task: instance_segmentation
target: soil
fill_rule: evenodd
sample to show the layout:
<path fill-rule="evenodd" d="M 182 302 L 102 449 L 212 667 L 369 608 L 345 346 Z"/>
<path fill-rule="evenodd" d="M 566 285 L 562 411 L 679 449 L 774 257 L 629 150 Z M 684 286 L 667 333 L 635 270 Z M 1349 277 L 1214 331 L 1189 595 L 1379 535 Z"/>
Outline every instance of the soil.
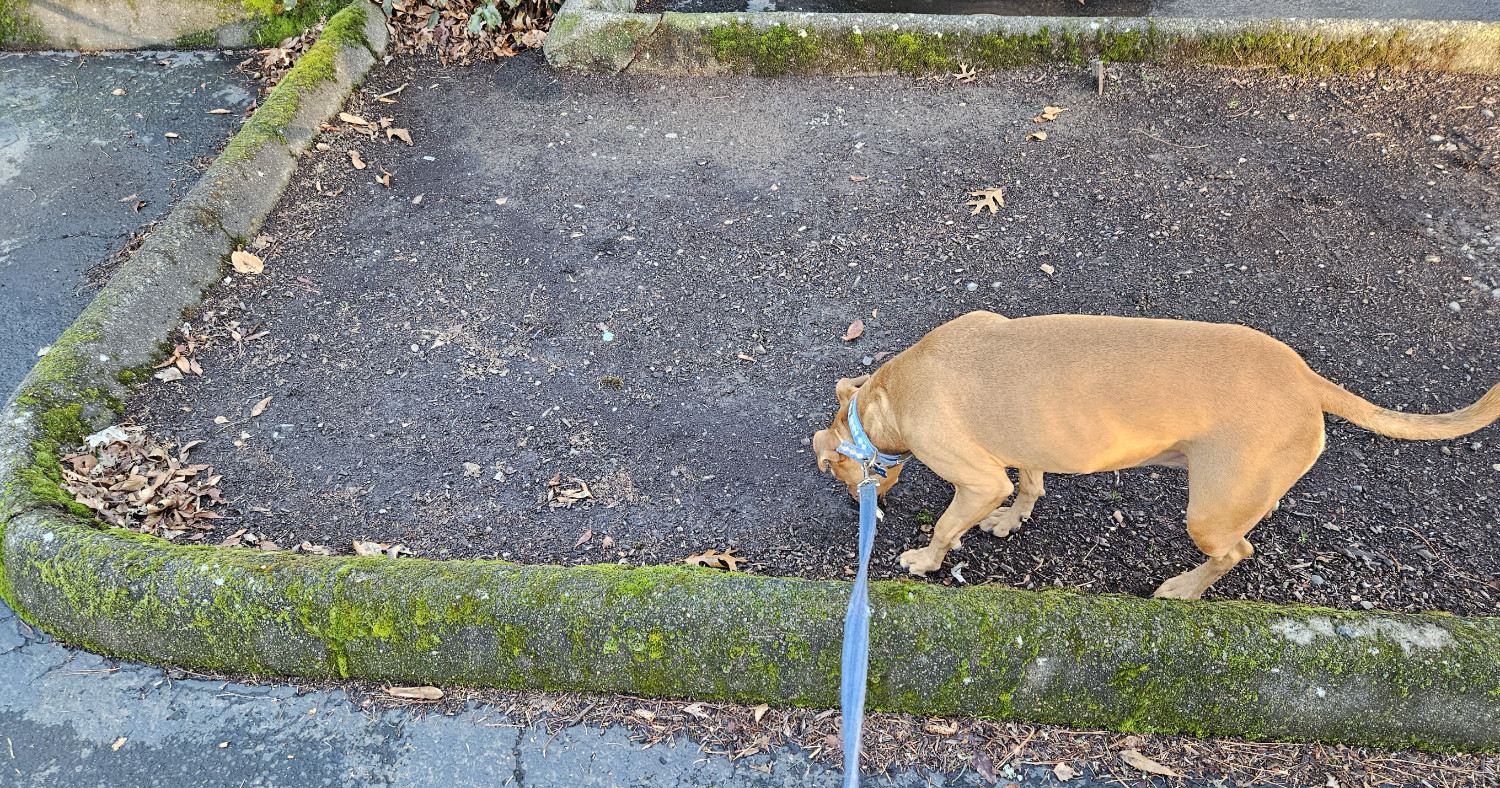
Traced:
<path fill-rule="evenodd" d="M 524 54 L 495 65 L 455 68 L 397 60 L 374 72 L 347 111 L 409 130 L 414 146 L 346 124 L 324 136 L 331 150 L 308 154 L 262 237 L 265 274 L 227 277 L 190 321 L 204 375 L 147 386 L 130 406 L 131 417 L 165 438 L 202 442 L 192 456 L 223 474 L 224 516 L 203 541 L 216 542 L 242 529 L 286 547 L 304 542 L 348 553 L 354 540 L 403 544 L 419 558 L 495 557 L 529 563 L 671 563 L 710 549 L 734 549 L 755 573 L 837 579 L 852 572 L 857 507 L 838 482 L 816 469 L 808 438 L 830 421 L 836 378 L 868 372 L 939 324 L 975 308 L 1015 315 L 1073 312 L 1244 323 L 1289 343 L 1321 374 L 1384 406 L 1439 413 L 1472 402 L 1500 377 L 1500 283 L 1496 263 L 1496 79 L 1416 74 L 1294 77 L 1259 71 L 1114 67 L 1102 98 L 1081 71 L 1061 67 L 958 78 L 694 79 L 574 76 Z M 1329 417 L 1326 454 L 1251 537 L 1259 552 L 1208 591 L 1209 597 L 1492 615 L 1500 592 L 1496 529 L 1500 522 L 1500 427 L 1449 442 L 1396 442 Z M 1202 560 L 1184 531 L 1185 472 L 1147 467 L 1108 474 L 1051 476 L 1031 522 L 1003 541 L 975 531 L 927 582 L 1054 586 L 1140 595 Z M 903 578 L 895 556 L 927 541 L 923 528 L 946 505 L 951 489 L 917 462 L 888 498 L 872 575 Z M 1005 208 L 971 215 L 968 192 L 1003 186 Z M 1032 121 L 1048 105 L 1069 108 L 1050 123 Z M 868 327 L 851 343 L 840 338 L 856 317 Z M 404 85 L 392 104 L 373 100 Z"/>

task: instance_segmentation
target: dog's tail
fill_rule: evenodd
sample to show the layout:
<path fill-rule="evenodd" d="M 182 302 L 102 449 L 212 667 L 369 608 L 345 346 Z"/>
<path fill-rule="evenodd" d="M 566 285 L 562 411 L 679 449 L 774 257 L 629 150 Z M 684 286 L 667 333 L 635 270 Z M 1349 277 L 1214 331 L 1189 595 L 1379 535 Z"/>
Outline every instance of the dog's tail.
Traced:
<path fill-rule="evenodd" d="M 1389 437 L 1412 440 L 1450 439 L 1473 432 L 1490 424 L 1500 417 L 1500 384 L 1495 385 L 1475 403 L 1450 413 L 1428 415 L 1395 411 L 1379 407 L 1314 373 L 1322 396 L 1322 409 L 1364 428 Z"/>

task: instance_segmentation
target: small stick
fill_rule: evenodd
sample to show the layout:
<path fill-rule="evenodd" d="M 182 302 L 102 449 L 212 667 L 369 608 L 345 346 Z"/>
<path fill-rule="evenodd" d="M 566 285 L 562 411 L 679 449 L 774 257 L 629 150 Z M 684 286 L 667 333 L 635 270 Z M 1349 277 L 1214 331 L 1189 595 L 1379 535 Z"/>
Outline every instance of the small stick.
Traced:
<path fill-rule="evenodd" d="M 1096 59 L 1091 60 L 1091 64 L 1096 82 L 1097 90 L 1097 95 L 1102 97 L 1104 86 L 1104 65 L 1101 59 Z"/>

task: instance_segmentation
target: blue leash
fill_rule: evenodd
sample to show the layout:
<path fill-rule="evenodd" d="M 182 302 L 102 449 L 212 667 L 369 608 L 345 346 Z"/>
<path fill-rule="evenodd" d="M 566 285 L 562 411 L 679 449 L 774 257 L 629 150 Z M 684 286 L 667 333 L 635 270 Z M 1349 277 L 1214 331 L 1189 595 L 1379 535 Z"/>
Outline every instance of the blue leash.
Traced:
<path fill-rule="evenodd" d="M 863 480 L 858 485 L 860 511 L 859 524 L 859 566 L 845 618 L 841 668 L 841 701 L 844 760 L 844 788 L 859 788 L 859 755 L 867 685 L 869 638 L 871 611 L 868 599 L 868 566 L 873 548 L 878 508 L 878 477 L 886 478 L 888 469 L 904 463 L 908 455 L 893 455 L 880 452 L 866 435 L 858 416 L 857 391 L 851 398 L 848 410 L 848 424 L 852 438 L 838 446 L 839 452 L 861 463 L 865 471 Z"/>
<path fill-rule="evenodd" d="M 868 477 L 859 486 L 860 517 L 859 540 L 859 568 L 852 590 L 844 625 L 844 637 L 842 650 L 841 689 L 843 748 L 844 754 L 844 788 L 859 788 L 859 756 L 867 682 L 871 609 L 869 604 L 867 570 L 876 529 L 877 483 L 873 477 Z"/>

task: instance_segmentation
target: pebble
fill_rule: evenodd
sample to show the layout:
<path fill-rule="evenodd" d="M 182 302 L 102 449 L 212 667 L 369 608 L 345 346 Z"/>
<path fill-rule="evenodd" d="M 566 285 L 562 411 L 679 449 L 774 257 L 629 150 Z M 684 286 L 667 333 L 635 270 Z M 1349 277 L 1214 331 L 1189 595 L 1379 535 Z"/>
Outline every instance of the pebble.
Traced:
<path fill-rule="evenodd" d="M 1429 140 L 1434 143 L 1440 143 L 1446 139 L 1441 135 L 1434 134 L 1429 137 Z"/>
<path fill-rule="evenodd" d="M 1322 586 L 1326 582 L 1324 578 L 1319 575 L 1315 574 L 1310 576 L 1309 581 L 1314 586 Z"/>
<path fill-rule="evenodd" d="M 970 292 L 976 291 L 978 288 L 978 284 L 974 282 L 970 282 L 966 284 L 966 289 Z"/>
<path fill-rule="evenodd" d="M 1481 110 L 1482 115 L 1487 118 L 1495 118 L 1495 113 L 1491 110 L 1487 108 Z"/>
<path fill-rule="evenodd" d="M 1362 608 L 1366 610 L 1370 610 L 1374 608 L 1374 604 L 1367 600 L 1363 600 L 1359 603 Z"/>
<path fill-rule="evenodd" d="M 1458 314 L 1461 310 L 1461 306 L 1458 302 L 1454 301 L 1449 301 L 1448 308 L 1453 312 Z"/>
<path fill-rule="evenodd" d="M 864 356 L 861 361 L 862 365 L 867 367 L 872 365 L 873 361 L 874 360 L 872 356 Z"/>

